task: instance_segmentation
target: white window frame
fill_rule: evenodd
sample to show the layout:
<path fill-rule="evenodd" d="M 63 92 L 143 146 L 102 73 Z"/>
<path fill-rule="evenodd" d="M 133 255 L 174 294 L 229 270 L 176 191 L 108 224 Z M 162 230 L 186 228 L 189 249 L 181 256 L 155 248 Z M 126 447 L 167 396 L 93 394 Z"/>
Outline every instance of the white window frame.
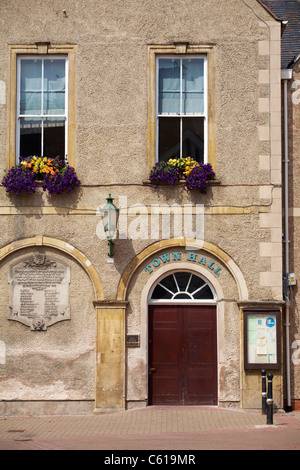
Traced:
<path fill-rule="evenodd" d="M 156 304 L 161 305 L 187 305 L 216 305 L 217 301 L 216 293 L 214 288 L 210 282 L 200 274 L 193 271 L 189 271 L 185 269 L 179 268 L 168 272 L 159 277 L 153 285 L 149 293 L 148 298 L 148 305 Z M 203 280 L 205 283 L 200 289 L 204 288 L 205 286 L 209 287 L 213 295 L 213 299 L 175 299 L 177 298 L 169 299 L 152 299 L 152 296 L 155 289 L 161 282 L 165 278 L 176 273 L 181 273 L 179 272 L 184 272 L 190 274 L 190 281 L 193 274 Z M 161 286 L 165 289 L 168 290 L 165 286 Z M 186 287 L 186 291 L 187 290 L 189 283 Z M 183 290 L 182 293 L 186 293 Z M 178 283 L 175 281 L 176 285 Z M 179 293 L 179 286 L 178 291 Z"/>
<path fill-rule="evenodd" d="M 44 119 L 51 118 L 65 118 L 65 153 L 62 157 L 66 157 L 68 153 L 68 84 L 69 71 L 68 66 L 68 55 L 63 54 L 41 55 L 25 55 L 19 55 L 17 58 L 17 99 L 16 122 L 16 162 L 18 165 L 20 158 L 20 120 L 22 117 L 29 118 L 41 118 L 42 122 L 41 151 L 41 156 L 43 156 L 44 140 L 43 125 Z M 20 114 L 20 94 L 21 72 L 21 60 L 34 60 L 41 60 L 43 64 L 42 67 L 42 85 L 43 87 L 43 82 L 44 60 L 64 60 L 65 64 L 65 113 L 60 115 L 52 114 L 43 114 L 37 115 Z M 43 90 L 41 90 L 42 103 L 41 108 L 43 111 Z M 44 156 L 50 156 L 49 154 Z"/>
<path fill-rule="evenodd" d="M 207 95 L 208 97 L 207 66 L 207 54 L 193 54 L 185 55 L 187 54 L 179 55 L 168 54 L 166 55 L 162 55 L 156 56 L 156 91 L 157 89 L 156 98 L 156 137 L 156 162 L 159 162 L 159 117 L 166 117 L 171 119 L 175 117 L 180 119 L 180 158 L 182 155 L 182 119 L 190 117 L 204 117 L 204 144 L 203 163 L 208 163 L 208 128 L 207 124 L 208 120 L 208 102 Z M 180 92 L 182 96 L 182 60 L 185 59 L 204 59 L 204 113 L 190 113 L 186 114 L 182 113 L 182 98 L 180 101 L 180 113 L 169 114 L 167 113 L 159 114 L 159 60 L 162 59 L 179 59 L 181 63 L 180 70 L 180 84 L 181 88 Z"/>

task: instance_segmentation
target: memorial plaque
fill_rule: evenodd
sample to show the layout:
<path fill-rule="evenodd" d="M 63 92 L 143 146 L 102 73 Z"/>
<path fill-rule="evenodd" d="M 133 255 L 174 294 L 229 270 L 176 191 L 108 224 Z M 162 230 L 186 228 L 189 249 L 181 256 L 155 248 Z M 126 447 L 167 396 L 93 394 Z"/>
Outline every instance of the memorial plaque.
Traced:
<path fill-rule="evenodd" d="M 44 331 L 50 326 L 58 322 L 70 319 L 69 293 L 70 275 L 70 267 L 59 261 L 42 253 L 36 253 L 12 266 L 9 269 L 8 281 L 10 285 L 10 303 L 8 311 L 8 319 L 20 322 L 29 327 L 34 331 Z"/>

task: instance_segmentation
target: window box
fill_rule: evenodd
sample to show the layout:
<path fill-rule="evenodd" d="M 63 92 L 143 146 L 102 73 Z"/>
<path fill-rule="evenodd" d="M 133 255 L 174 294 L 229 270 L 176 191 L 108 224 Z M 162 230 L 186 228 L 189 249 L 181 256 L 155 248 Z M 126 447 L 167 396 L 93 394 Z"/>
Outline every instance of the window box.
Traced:
<path fill-rule="evenodd" d="M 11 168 L 4 177 L 1 184 L 6 188 L 6 192 L 15 194 L 30 193 L 35 193 L 38 186 L 42 186 L 43 191 L 48 191 L 49 194 L 59 194 L 71 191 L 81 184 L 73 167 L 70 167 L 63 158 L 57 157 L 53 159 L 33 156 L 20 161 L 20 164 Z"/>
<path fill-rule="evenodd" d="M 215 176 L 212 166 L 209 164 L 200 163 L 189 157 L 185 158 L 171 159 L 167 162 L 160 162 L 155 164 L 150 173 L 149 179 L 149 183 L 155 187 L 164 184 L 173 186 L 176 184 L 184 184 L 186 190 L 197 190 L 205 194 L 207 189 L 210 185 Z"/>
<path fill-rule="evenodd" d="M 217 186 L 221 184 L 221 181 L 218 179 L 214 179 L 216 178 L 209 180 L 210 187 L 211 186 Z M 185 184 L 185 180 L 183 179 L 181 179 L 172 186 L 184 186 Z M 142 184 L 146 186 L 150 186 L 154 187 L 153 184 L 151 184 L 150 180 L 144 180 Z M 166 187 L 170 187 L 170 184 L 166 183 L 161 183 L 158 186 Z"/>

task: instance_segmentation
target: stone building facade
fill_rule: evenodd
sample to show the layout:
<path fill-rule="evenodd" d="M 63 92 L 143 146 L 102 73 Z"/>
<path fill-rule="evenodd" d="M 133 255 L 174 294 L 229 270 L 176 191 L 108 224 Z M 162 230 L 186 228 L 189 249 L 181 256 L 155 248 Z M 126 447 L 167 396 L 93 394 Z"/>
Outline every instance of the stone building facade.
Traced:
<path fill-rule="evenodd" d="M 283 27 L 281 46 L 282 92 L 282 131 L 283 167 L 282 171 L 284 212 L 283 243 L 284 298 L 285 302 L 284 316 L 285 320 L 284 332 L 285 340 L 284 356 L 285 372 L 285 399 L 286 409 L 299 408 L 299 338 L 298 289 L 297 285 L 299 280 L 298 259 L 299 244 L 298 237 L 299 199 L 298 189 L 299 171 L 297 160 L 299 156 L 299 137 L 300 121 L 299 106 L 300 102 L 299 88 L 300 84 L 299 77 L 300 27 L 300 5 L 298 1 L 292 0 L 285 1 L 277 0 L 269 0 L 264 3 L 281 18 Z"/>
<path fill-rule="evenodd" d="M 287 259 L 290 273 L 294 273 L 294 282 L 291 286 L 288 281 L 287 292 L 287 301 L 290 312 L 289 322 L 290 331 L 286 356 L 289 350 L 291 358 L 290 363 L 290 407 L 299 409 L 300 405 L 300 397 L 299 356 L 299 312 L 298 308 L 299 302 L 299 295 L 297 285 L 299 281 L 299 271 L 298 267 L 299 255 L 299 238 L 298 240 L 299 228 L 299 173 L 298 163 L 299 149 L 300 109 L 299 89 L 300 83 L 300 58 L 298 54 L 292 67 L 288 69 L 289 76 L 288 80 L 284 80 L 283 89 L 283 93 L 286 97 L 287 108 L 286 119 L 286 132 L 288 137 L 287 150 L 286 155 L 288 159 L 286 173 L 289 175 L 288 182 L 287 202 L 289 218 L 289 229 L 288 246 L 286 250 L 288 254 Z"/>
<path fill-rule="evenodd" d="M 0 174 L 17 164 L 24 148 L 32 149 L 37 127 L 43 145 L 56 150 L 64 126 L 63 146 L 81 182 L 74 192 L 50 195 L 42 189 L 41 182 L 34 194 L 11 194 L 0 186 L 1 231 L 0 236 L 0 332 L 1 350 L 0 373 L 0 413 L 88 413 L 95 411 L 127 409 L 155 404 L 200 405 L 254 409 L 261 408 L 261 369 L 273 373 L 274 405 L 279 409 L 284 408 L 285 390 L 283 267 L 282 235 L 283 229 L 282 164 L 281 51 L 282 20 L 257 0 L 193 1 L 92 1 L 14 2 L 14 16 L 10 0 L 0 3 Z M 182 134 L 164 155 L 174 156 L 175 151 L 194 158 L 193 149 L 200 153 L 199 160 L 211 164 L 216 175 L 206 193 L 186 190 L 184 184 L 151 186 L 148 175 L 159 158 L 158 154 L 173 138 L 174 127 Z M 120 212 L 112 257 L 109 253 L 100 214 L 110 192 Z M 34 110 L 37 100 L 60 100 L 63 93 L 65 107 L 60 104 L 36 117 Z M 190 111 L 165 110 L 176 105 L 179 96 Z M 184 66 L 189 74 L 186 96 L 182 98 Z M 61 61 L 65 64 L 62 87 Z M 183 136 L 189 141 L 188 155 Z"/>

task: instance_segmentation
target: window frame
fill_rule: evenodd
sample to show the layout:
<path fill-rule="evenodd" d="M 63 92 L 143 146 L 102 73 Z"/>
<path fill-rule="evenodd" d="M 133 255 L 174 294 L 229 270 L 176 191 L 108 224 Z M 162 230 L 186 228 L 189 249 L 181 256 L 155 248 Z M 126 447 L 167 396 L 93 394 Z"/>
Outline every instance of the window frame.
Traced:
<path fill-rule="evenodd" d="M 75 75 L 76 45 L 52 45 L 48 43 L 37 43 L 34 45 L 9 45 L 9 64 L 8 87 L 8 101 L 7 132 L 7 167 L 10 168 L 17 164 L 18 132 L 17 126 L 18 110 L 18 68 L 19 58 L 23 57 L 28 58 L 31 56 L 35 58 L 58 57 L 65 56 L 68 63 L 66 81 L 68 85 L 66 100 L 67 107 L 66 142 L 67 156 L 70 166 L 75 167 Z"/>
<path fill-rule="evenodd" d="M 176 57 L 185 58 L 206 56 L 206 78 L 205 76 L 207 94 L 205 98 L 206 116 L 206 127 L 205 131 L 206 137 L 204 158 L 206 163 L 210 163 L 216 172 L 216 134 L 215 111 L 215 48 L 211 45 L 190 45 L 187 43 L 176 43 L 172 45 L 152 45 L 148 46 L 148 127 L 147 150 L 147 167 L 148 175 L 151 170 L 157 161 L 158 149 L 158 131 L 157 127 L 158 103 L 158 58 L 169 58 Z"/>
<path fill-rule="evenodd" d="M 206 278 L 202 277 L 199 273 L 177 268 L 179 269 L 166 273 L 157 280 L 152 287 L 149 293 L 148 302 L 149 305 L 156 304 L 172 305 L 176 304 L 193 305 L 215 305 L 217 300 L 216 294 L 215 290 L 210 282 Z M 168 277 L 173 276 L 178 273 L 185 273 L 189 275 L 189 280 L 186 286 L 186 291 L 188 287 L 191 280 L 192 276 L 194 276 L 200 279 L 204 282 L 200 289 L 208 287 L 213 297 L 212 299 L 207 298 L 205 299 L 193 299 L 195 298 L 187 299 L 180 299 L 176 298 L 170 299 L 152 299 L 153 294 L 157 286 Z M 176 280 L 175 282 L 178 288 L 178 293 L 180 293 L 179 288 Z"/>
<path fill-rule="evenodd" d="M 159 163 L 159 122 L 160 118 L 166 118 L 170 119 L 174 118 L 180 118 L 180 152 L 179 157 L 182 157 L 182 129 L 183 119 L 192 117 L 197 118 L 204 118 L 204 146 L 203 163 L 207 163 L 207 139 L 208 135 L 207 130 L 207 54 L 190 54 L 188 58 L 195 59 L 203 59 L 204 61 L 203 65 L 204 69 L 204 113 L 182 113 L 182 60 L 187 59 L 186 55 L 174 55 L 170 54 L 168 55 L 157 55 L 156 58 L 156 111 L 156 156 L 155 161 Z M 178 59 L 181 61 L 180 68 L 180 113 L 169 113 L 171 114 L 164 113 L 160 114 L 159 111 L 159 59 Z"/>
<path fill-rule="evenodd" d="M 39 118 L 43 121 L 44 119 L 51 118 L 65 118 L 65 148 L 64 155 L 60 156 L 66 157 L 68 154 L 68 56 L 63 54 L 55 55 L 51 55 L 51 59 L 56 59 L 64 61 L 65 77 L 65 95 L 64 97 L 65 111 L 63 115 L 50 114 L 46 114 L 42 113 L 29 115 L 20 113 L 21 80 L 21 61 L 35 59 L 43 61 L 42 70 L 45 66 L 44 61 L 50 59 L 49 55 L 42 55 L 36 56 L 27 54 L 26 56 L 22 55 L 18 55 L 17 60 L 17 100 L 16 123 L 16 163 L 18 163 L 18 159 L 21 155 L 20 154 L 20 121 L 22 117 L 27 118 Z M 41 136 L 41 148 L 44 148 L 44 136 L 42 131 Z M 42 101 L 41 106 L 43 106 L 43 94 L 44 96 L 43 89 L 41 91 L 41 97 Z M 53 155 L 48 155 L 41 152 L 40 156 L 55 156 Z M 41 77 L 43 78 L 43 72 Z M 43 85 L 43 80 L 42 81 L 42 87 Z"/>

